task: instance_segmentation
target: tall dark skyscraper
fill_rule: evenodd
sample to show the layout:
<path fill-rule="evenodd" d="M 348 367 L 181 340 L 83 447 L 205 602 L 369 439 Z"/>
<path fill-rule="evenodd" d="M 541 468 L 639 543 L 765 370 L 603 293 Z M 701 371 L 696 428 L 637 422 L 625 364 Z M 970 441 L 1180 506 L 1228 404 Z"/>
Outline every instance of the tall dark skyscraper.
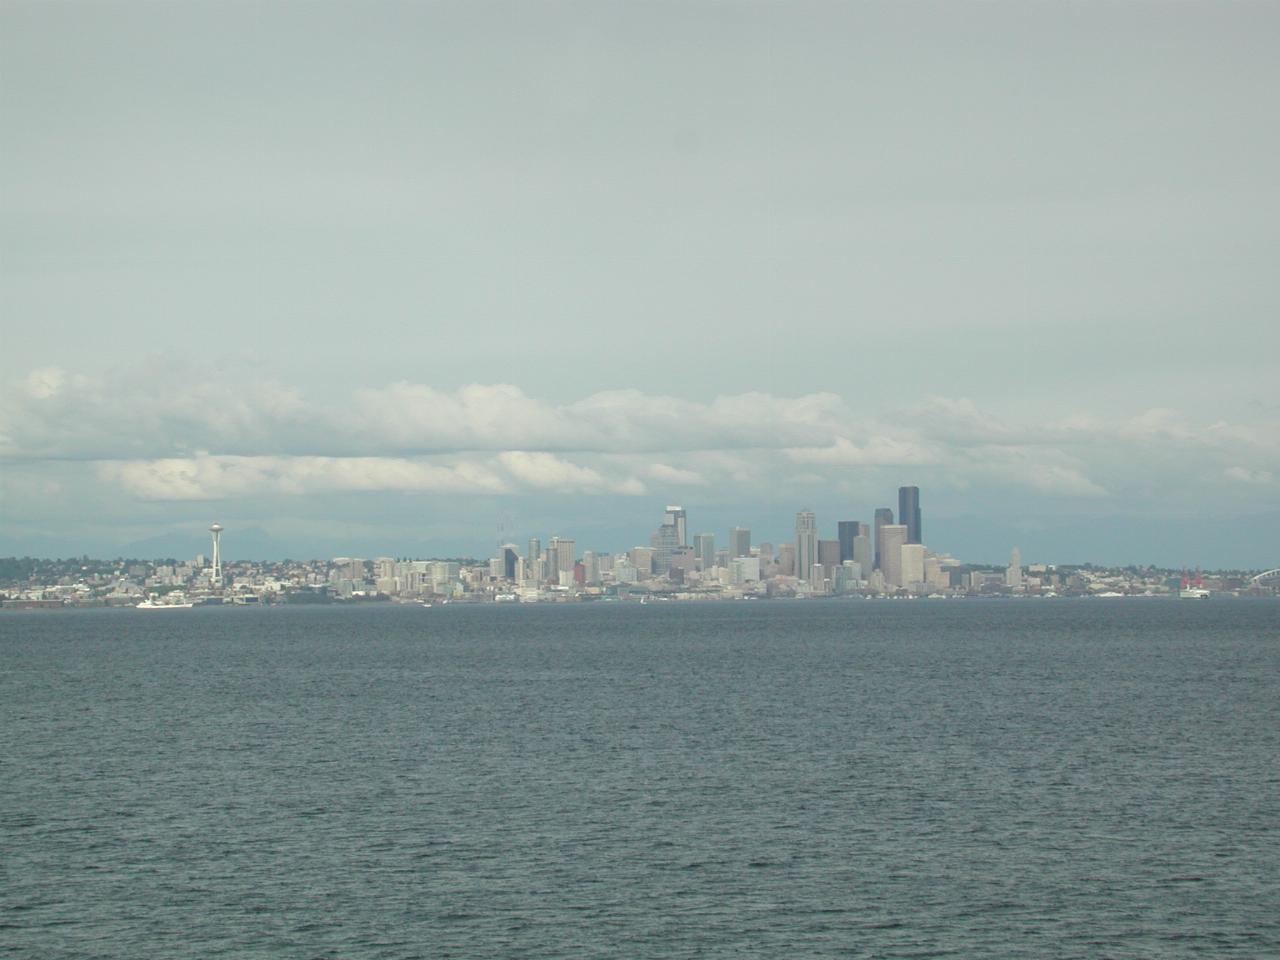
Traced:
<path fill-rule="evenodd" d="M 904 486 L 899 488 L 899 509 L 898 513 L 899 523 L 907 527 L 907 544 L 922 544 L 921 513 L 919 503 L 919 488 L 915 486 Z"/>
<path fill-rule="evenodd" d="M 882 545 L 881 527 L 894 524 L 892 508 L 877 508 L 874 515 L 874 563 L 876 569 L 882 569 L 881 549 Z"/>
<path fill-rule="evenodd" d="M 854 559 L 854 540 L 860 533 L 861 524 L 857 521 L 839 521 L 837 525 L 838 539 L 840 546 L 840 563 Z"/>

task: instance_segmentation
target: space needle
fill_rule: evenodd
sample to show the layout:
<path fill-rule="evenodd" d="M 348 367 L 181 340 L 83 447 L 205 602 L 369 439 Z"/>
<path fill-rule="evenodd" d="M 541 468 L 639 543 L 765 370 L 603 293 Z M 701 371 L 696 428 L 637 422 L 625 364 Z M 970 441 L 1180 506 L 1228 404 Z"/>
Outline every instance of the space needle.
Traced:
<path fill-rule="evenodd" d="M 215 586 L 222 586 L 222 568 L 220 554 L 220 535 L 224 528 L 221 524 L 215 522 L 209 527 L 212 537 L 212 558 L 211 583 Z"/>

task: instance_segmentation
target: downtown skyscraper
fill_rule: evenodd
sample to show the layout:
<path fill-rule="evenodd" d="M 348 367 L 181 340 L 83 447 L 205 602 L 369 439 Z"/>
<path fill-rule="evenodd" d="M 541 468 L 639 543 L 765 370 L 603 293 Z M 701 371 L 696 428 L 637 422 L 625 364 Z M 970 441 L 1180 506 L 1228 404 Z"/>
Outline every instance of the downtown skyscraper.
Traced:
<path fill-rule="evenodd" d="M 800 580 L 809 581 L 812 567 L 817 561 L 817 531 L 815 514 L 811 511 L 805 510 L 796 514 L 796 537 L 795 576 Z"/>
<path fill-rule="evenodd" d="M 907 544 L 923 544 L 922 535 L 921 512 L 919 502 L 919 488 L 915 486 L 901 486 L 898 492 L 899 503 L 898 512 L 898 522 L 907 528 Z"/>
<path fill-rule="evenodd" d="M 873 538 L 874 548 L 874 565 L 876 569 L 882 569 L 884 561 L 883 556 L 883 545 L 882 530 L 885 525 L 891 525 L 894 521 L 892 508 L 883 507 L 875 509 Z"/>
<path fill-rule="evenodd" d="M 676 530 L 676 546 L 688 546 L 687 531 L 687 512 L 683 507 L 676 505 L 669 505 L 666 509 L 666 523 L 671 524 Z"/>

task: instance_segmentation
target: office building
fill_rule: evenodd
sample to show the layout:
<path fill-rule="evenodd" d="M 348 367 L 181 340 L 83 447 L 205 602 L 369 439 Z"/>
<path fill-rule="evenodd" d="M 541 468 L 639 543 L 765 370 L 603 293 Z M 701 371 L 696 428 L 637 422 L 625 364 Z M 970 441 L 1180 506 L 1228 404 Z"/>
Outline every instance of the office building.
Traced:
<path fill-rule="evenodd" d="M 877 508 L 874 515 L 874 533 L 873 537 L 874 547 L 874 565 L 876 569 L 883 569 L 883 563 L 884 557 L 881 531 L 884 526 L 893 524 L 893 511 L 889 508 Z"/>
<path fill-rule="evenodd" d="M 681 575 L 696 571 L 697 562 L 696 553 L 692 546 L 677 547 L 673 550 L 669 569 L 674 572 L 679 571 Z"/>
<path fill-rule="evenodd" d="M 520 559 L 516 545 L 508 543 L 502 546 L 499 557 L 502 562 L 502 570 L 501 577 L 512 581 L 516 580 L 517 567 Z"/>
<path fill-rule="evenodd" d="M 1020 554 L 1020 550 L 1016 547 L 1011 550 L 1011 560 L 1006 572 L 1005 585 L 1012 590 L 1018 591 L 1022 589 L 1022 574 Z"/>
<path fill-rule="evenodd" d="M 796 527 L 795 576 L 800 580 L 808 580 L 811 568 L 817 561 L 817 535 L 815 514 L 811 511 L 805 510 L 796 514 Z"/>
<path fill-rule="evenodd" d="M 776 560 L 777 573 L 782 576 L 794 576 L 796 564 L 796 547 L 794 543 L 783 543 L 778 548 Z M 765 561 L 763 551 L 759 557 L 763 571 Z"/>
<path fill-rule="evenodd" d="M 907 543 L 901 547 L 902 579 L 902 585 L 914 592 L 922 591 L 925 581 L 925 549 L 924 545 Z"/>
<path fill-rule="evenodd" d="M 751 555 L 751 529 L 746 527 L 735 527 L 730 532 L 729 543 L 730 558 L 747 557 Z"/>
<path fill-rule="evenodd" d="M 680 506 L 666 506 L 666 523 L 675 526 L 677 539 L 676 546 L 688 546 L 687 535 L 687 515 L 685 509 Z"/>
<path fill-rule="evenodd" d="M 899 503 L 898 522 L 908 528 L 908 544 L 922 544 L 921 513 L 919 503 L 919 488 L 915 486 L 904 486 L 899 488 Z"/>
<path fill-rule="evenodd" d="M 679 530 L 676 524 L 668 522 L 663 524 L 651 538 L 651 544 L 655 551 L 655 571 L 659 576 L 664 575 L 670 570 L 673 557 L 675 552 L 681 545 L 679 538 Z"/>
<path fill-rule="evenodd" d="M 758 581 L 760 577 L 760 563 L 758 557 L 740 557 L 731 559 L 730 576 L 730 582 L 735 585 Z"/>
<path fill-rule="evenodd" d="M 872 541 L 868 533 L 868 524 L 859 524 L 861 532 L 853 538 L 853 561 L 858 563 L 864 576 L 869 574 L 874 569 L 874 557 Z"/>
<path fill-rule="evenodd" d="M 904 586 L 902 563 L 903 559 L 901 547 L 906 543 L 907 528 L 903 524 L 884 524 L 879 529 L 881 540 L 881 568 L 886 586 L 890 588 L 896 588 Z"/>
<path fill-rule="evenodd" d="M 834 569 L 832 580 L 832 592 L 837 594 L 849 592 L 857 589 L 862 578 L 860 565 L 855 561 L 845 561 Z"/>
<path fill-rule="evenodd" d="M 930 592 L 941 592 L 950 588 L 950 573 L 936 556 L 926 556 L 924 564 L 925 583 Z"/>
<path fill-rule="evenodd" d="M 552 537 L 550 549 L 554 556 L 554 570 L 557 583 L 561 585 L 572 585 L 574 578 L 576 543 L 575 539 Z"/>
<path fill-rule="evenodd" d="M 841 557 L 840 563 L 854 559 L 854 540 L 859 534 L 862 525 L 857 521 L 839 521 L 837 525 L 837 538 L 840 545 Z"/>
<path fill-rule="evenodd" d="M 822 563 L 816 562 L 810 566 L 809 574 L 805 581 L 809 584 L 811 594 L 823 594 L 827 592 L 827 569 Z"/>
<path fill-rule="evenodd" d="M 704 533 L 695 535 L 694 542 L 694 547 L 698 562 L 698 568 L 702 570 L 710 570 L 716 566 L 716 555 L 714 534 Z"/>
<path fill-rule="evenodd" d="M 841 543 L 837 540 L 819 540 L 817 544 L 817 562 L 822 564 L 828 572 L 842 563 L 841 554 Z"/>
<path fill-rule="evenodd" d="M 656 551 L 651 547 L 645 547 L 637 546 L 628 552 L 628 558 L 634 567 L 640 580 L 646 580 L 654 573 L 654 558 Z"/>

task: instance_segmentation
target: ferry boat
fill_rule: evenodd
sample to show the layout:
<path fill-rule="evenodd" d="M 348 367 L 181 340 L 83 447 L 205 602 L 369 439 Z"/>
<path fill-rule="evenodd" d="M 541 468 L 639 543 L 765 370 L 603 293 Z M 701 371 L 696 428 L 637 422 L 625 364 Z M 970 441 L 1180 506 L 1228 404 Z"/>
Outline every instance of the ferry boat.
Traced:
<path fill-rule="evenodd" d="M 1198 568 L 1193 582 L 1184 568 L 1180 589 L 1178 595 L 1179 599 L 1209 599 L 1211 591 L 1204 587 L 1202 573 Z"/>
<path fill-rule="evenodd" d="M 153 598 L 149 598 L 136 605 L 134 609 L 145 610 L 188 609 L 194 606 L 193 602 L 184 602 L 180 601 L 168 602 L 162 601 L 158 602 Z"/>

